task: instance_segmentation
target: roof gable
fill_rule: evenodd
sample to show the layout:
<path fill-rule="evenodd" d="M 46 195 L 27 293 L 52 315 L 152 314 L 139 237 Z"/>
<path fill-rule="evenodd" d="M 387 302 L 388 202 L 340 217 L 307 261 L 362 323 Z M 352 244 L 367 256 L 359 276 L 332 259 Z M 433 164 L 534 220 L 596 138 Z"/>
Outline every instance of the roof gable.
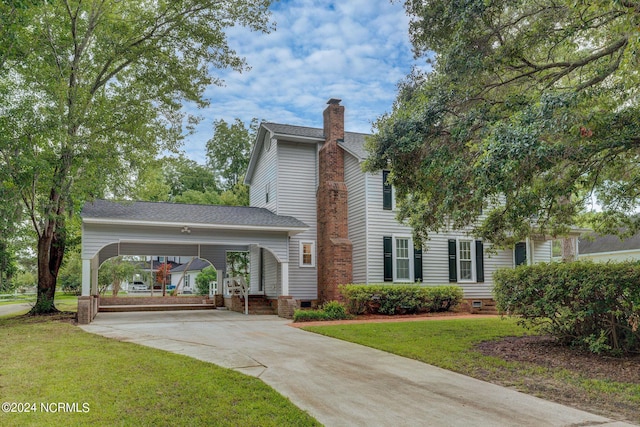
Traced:
<path fill-rule="evenodd" d="M 267 122 L 263 122 L 260 126 L 252 149 L 249 164 L 245 178 L 245 184 L 250 185 L 259 157 L 263 151 L 262 146 L 266 136 L 282 140 L 304 143 L 312 143 L 321 144 L 325 142 L 324 130 L 320 128 L 307 127 Z M 364 148 L 365 139 L 369 134 L 350 132 L 345 132 L 345 136 L 344 141 L 338 142 L 341 147 L 360 161 L 364 160 L 368 155 Z"/>

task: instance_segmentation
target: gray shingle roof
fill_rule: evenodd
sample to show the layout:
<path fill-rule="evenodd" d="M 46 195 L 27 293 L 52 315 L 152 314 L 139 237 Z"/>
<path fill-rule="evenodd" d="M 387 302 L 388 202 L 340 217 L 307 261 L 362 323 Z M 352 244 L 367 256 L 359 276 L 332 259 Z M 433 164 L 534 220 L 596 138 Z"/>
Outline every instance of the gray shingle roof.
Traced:
<path fill-rule="evenodd" d="M 266 209 L 254 207 L 233 206 L 196 205 L 160 202 L 124 202 L 120 203 L 98 199 L 92 202 L 87 202 L 81 212 L 81 218 L 86 219 L 117 220 L 124 221 L 173 222 L 180 224 L 226 225 L 233 226 L 290 228 L 309 228 L 306 224 L 293 217 L 277 215 Z"/>
<path fill-rule="evenodd" d="M 184 271 L 188 266 L 188 271 L 200 271 L 207 267 L 212 266 L 209 262 L 196 257 L 190 264 L 188 262 L 171 269 L 172 273 Z"/>
<path fill-rule="evenodd" d="M 324 131 L 320 128 L 316 128 L 283 124 L 268 122 L 266 122 L 261 124 L 271 132 L 277 134 L 306 137 L 311 138 L 315 138 L 320 140 L 324 140 Z"/>
<path fill-rule="evenodd" d="M 629 238 L 621 240 L 617 235 L 606 235 L 592 234 L 585 238 L 581 238 L 579 241 L 579 254 L 586 254 L 608 252 L 629 250 L 640 249 L 640 233 Z"/>

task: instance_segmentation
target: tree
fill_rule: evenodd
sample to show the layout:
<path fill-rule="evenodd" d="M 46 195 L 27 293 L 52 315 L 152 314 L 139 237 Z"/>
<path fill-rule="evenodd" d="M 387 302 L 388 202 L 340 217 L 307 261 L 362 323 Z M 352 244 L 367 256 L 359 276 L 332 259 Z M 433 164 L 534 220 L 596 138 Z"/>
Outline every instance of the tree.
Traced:
<path fill-rule="evenodd" d="M 640 227 L 640 219 L 629 215 L 640 202 L 640 167 L 636 155 L 640 142 L 639 76 L 637 51 L 640 46 L 637 30 L 640 3 L 629 1 L 576 2 L 567 0 L 505 0 L 453 2 L 441 0 L 407 1 L 405 7 L 412 20 L 409 29 L 416 56 L 424 55 L 434 68 L 430 73 L 415 71 L 402 83 L 391 113 L 377 119 L 375 133 L 366 146 L 371 154 L 365 166 L 368 171 L 388 169 L 396 192 L 400 220 L 407 220 L 420 239 L 442 229 L 471 226 L 475 235 L 500 245 L 509 245 L 533 234 L 563 235 L 595 198 L 603 211 L 595 227 L 611 233 L 623 223 L 630 234 Z"/>
<path fill-rule="evenodd" d="M 75 251 L 67 251 L 64 262 L 60 269 L 58 277 L 58 282 L 64 293 L 72 293 L 80 296 L 82 283 L 82 263 L 80 251 L 79 249 Z"/>
<path fill-rule="evenodd" d="M 14 286 L 10 280 L 18 270 L 16 263 L 15 255 L 13 251 L 6 242 L 0 241 L 0 292 L 7 292 L 13 290 Z"/>
<path fill-rule="evenodd" d="M 99 269 L 98 281 L 101 289 L 105 291 L 110 284 L 112 287 L 112 294 L 115 298 L 120 290 L 120 286 L 123 281 L 132 279 L 135 274 L 140 274 L 141 270 L 137 267 L 135 263 L 120 256 L 118 257 L 112 258 L 104 262 Z"/>
<path fill-rule="evenodd" d="M 189 190 L 200 192 L 214 192 L 218 190 L 215 174 L 211 169 L 181 155 L 178 157 L 166 157 L 161 159 L 162 171 L 166 184 L 170 186 L 170 197 L 174 198 Z"/>
<path fill-rule="evenodd" d="M 209 290 L 210 282 L 215 282 L 217 279 L 217 273 L 216 269 L 212 266 L 205 267 L 197 276 L 195 280 L 196 284 L 196 288 L 199 295 L 209 295 Z"/>
<path fill-rule="evenodd" d="M 183 0 L 144 2 L 59 0 L 48 2 L 19 2 L 20 8 L 2 4 L 2 12 L 10 11 L 10 24 L 0 30 L 0 188 L 7 203 L 20 202 L 37 238 L 38 268 L 38 300 L 31 313 L 55 311 L 54 298 L 57 278 L 67 244 L 67 220 L 86 200 L 107 195 L 118 197 L 129 194 L 134 185 L 131 178 L 162 150 L 174 150 L 198 118 L 184 114 L 183 102 L 204 106 L 203 92 L 208 85 L 221 83 L 209 72 L 216 68 L 246 69 L 245 63 L 227 44 L 225 29 L 238 24 L 260 31 L 270 31 L 268 7 L 271 0 L 237 0 L 233 1 Z"/>
<path fill-rule="evenodd" d="M 171 265 L 167 263 L 160 264 L 156 273 L 156 282 L 162 286 L 162 297 L 166 296 L 166 285 L 167 281 L 170 276 Z"/>
<path fill-rule="evenodd" d="M 226 189 L 230 189 L 240 183 L 248 166 L 251 146 L 257 132 L 258 120 L 253 118 L 248 130 L 240 119 L 236 118 L 233 124 L 229 124 L 222 119 L 214 122 L 214 136 L 206 143 L 207 151 L 208 165 L 216 173 L 220 188 Z"/>

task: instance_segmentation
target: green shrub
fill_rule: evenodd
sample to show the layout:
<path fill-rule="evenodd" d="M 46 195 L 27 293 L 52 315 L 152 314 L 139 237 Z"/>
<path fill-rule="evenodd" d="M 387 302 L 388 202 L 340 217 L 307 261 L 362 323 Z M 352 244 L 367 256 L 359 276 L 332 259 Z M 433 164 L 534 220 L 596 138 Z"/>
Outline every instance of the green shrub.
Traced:
<path fill-rule="evenodd" d="M 209 295 L 209 283 L 217 281 L 217 273 L 216 269 L 212 266 L 207 266 L 197 275 L 195 279 L 196 287 L 196 291 L 198 295 Z"/>
<path fill-rule="evenodd" d="M 531 327 L 541 327 L 543 332 L 549 333 L 564 343 L 583 346 L 595 353 L 605 353 L 616 354 L 640 351 L 640 262 L 608 263 L 580 262 L 541 264 L 501 270 L 494 273 L 494 293 L 498 310 L 520 317 L 525 325 Z"/>
<path fill-rule="evenodd" d="M 337 301 L 329 301 L 324 304 L 320 310 L 294 310 L 294 322 L 314 321 L 335 320 L 340 320 L 347 319 L 351 317 L 347 312 L 344 305 Z"/>
<path fill-rule="evenodd" d="M 346 310 L 344 305 L 337 301 L 329 301 L 323 305 L 322 310 L 326 315 L 328 319 L 333 320 L 338 320 L 347 319 L 349 316 Z"/>
<path fill-rule="evenodd" d="M 293 321 L 298 322 L 321 321 L 328 320 L 327 315 L 323 310 L 308 310 L 296 309 L 294 312 Z"/>
<path fill-rule="evenodd" d="M 451 310 L 462 301 L 463 295 L 462 288 L 455 286 L 430 286 L 408 285 L 356 285 L 352 284 L 340 286 L 340 291 L 346 302 L 347 311 L 352 314 L 402 314 L 426 312 L 438 312 Z"/>

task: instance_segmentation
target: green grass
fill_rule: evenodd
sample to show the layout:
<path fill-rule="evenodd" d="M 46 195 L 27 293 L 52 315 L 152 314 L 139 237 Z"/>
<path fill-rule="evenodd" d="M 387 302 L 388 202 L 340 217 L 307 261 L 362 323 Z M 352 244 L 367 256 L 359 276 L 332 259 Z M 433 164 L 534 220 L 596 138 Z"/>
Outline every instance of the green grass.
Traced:
<path fill-rule="evenodd" d="M 587 410 L 597 410 L 605 415 L 615 415 L 640 423 L 640 384 L 619 382 L 585 377 L 581 372 L 558 368 L 549 368 L 522 362 L 509 362 L 499 358 L 486 356 L 473 347 L 480 342 L 510 336 L 521 336 L 527 334 L 526 330 L 516 324 L 515 320 L 494 318 L 490 319 L 454 319 L 438 321 L 352 324 L 328 326 L 308 326 L 303 329 L 397 354 L 477 378 L 518 389 L 543 398 L 577 406 Z"/>
<path fill-rule="evenodd" d="M 102 425 L 135 426 L 301 426 L 319 425 L 314 419 L 258 379 L 191 358 L 133 344 L 121 342 L 90 334 L 68 323 L 40 318 L 11 317 L 0 320 L 0 402 L 36 403 L 37 413 L 0 413 L 0 426 L 79 426 Z M 82 413 L 43 413 L 40 404 L 77 402 L 80 409 L 86 402 L 90 411 Z"/>
<path fill-rule="evenodd" d="M 357 343 L 414 359 L 450 370 L 468 374 L 477 369 L 503 369 L 503 363 L 498 359 L 488 357 L 480 367 L 477 359 L 483 355 L 473 350 L 473 346 L 479 342 L 496 339 L 506 336 L 520 336 L 526 334 L 525 330 L 512 321 L 496 319 L 454 319 L 439 321 L 350 324 L 331 326 L 309 326 L 302 329 Z"/>

